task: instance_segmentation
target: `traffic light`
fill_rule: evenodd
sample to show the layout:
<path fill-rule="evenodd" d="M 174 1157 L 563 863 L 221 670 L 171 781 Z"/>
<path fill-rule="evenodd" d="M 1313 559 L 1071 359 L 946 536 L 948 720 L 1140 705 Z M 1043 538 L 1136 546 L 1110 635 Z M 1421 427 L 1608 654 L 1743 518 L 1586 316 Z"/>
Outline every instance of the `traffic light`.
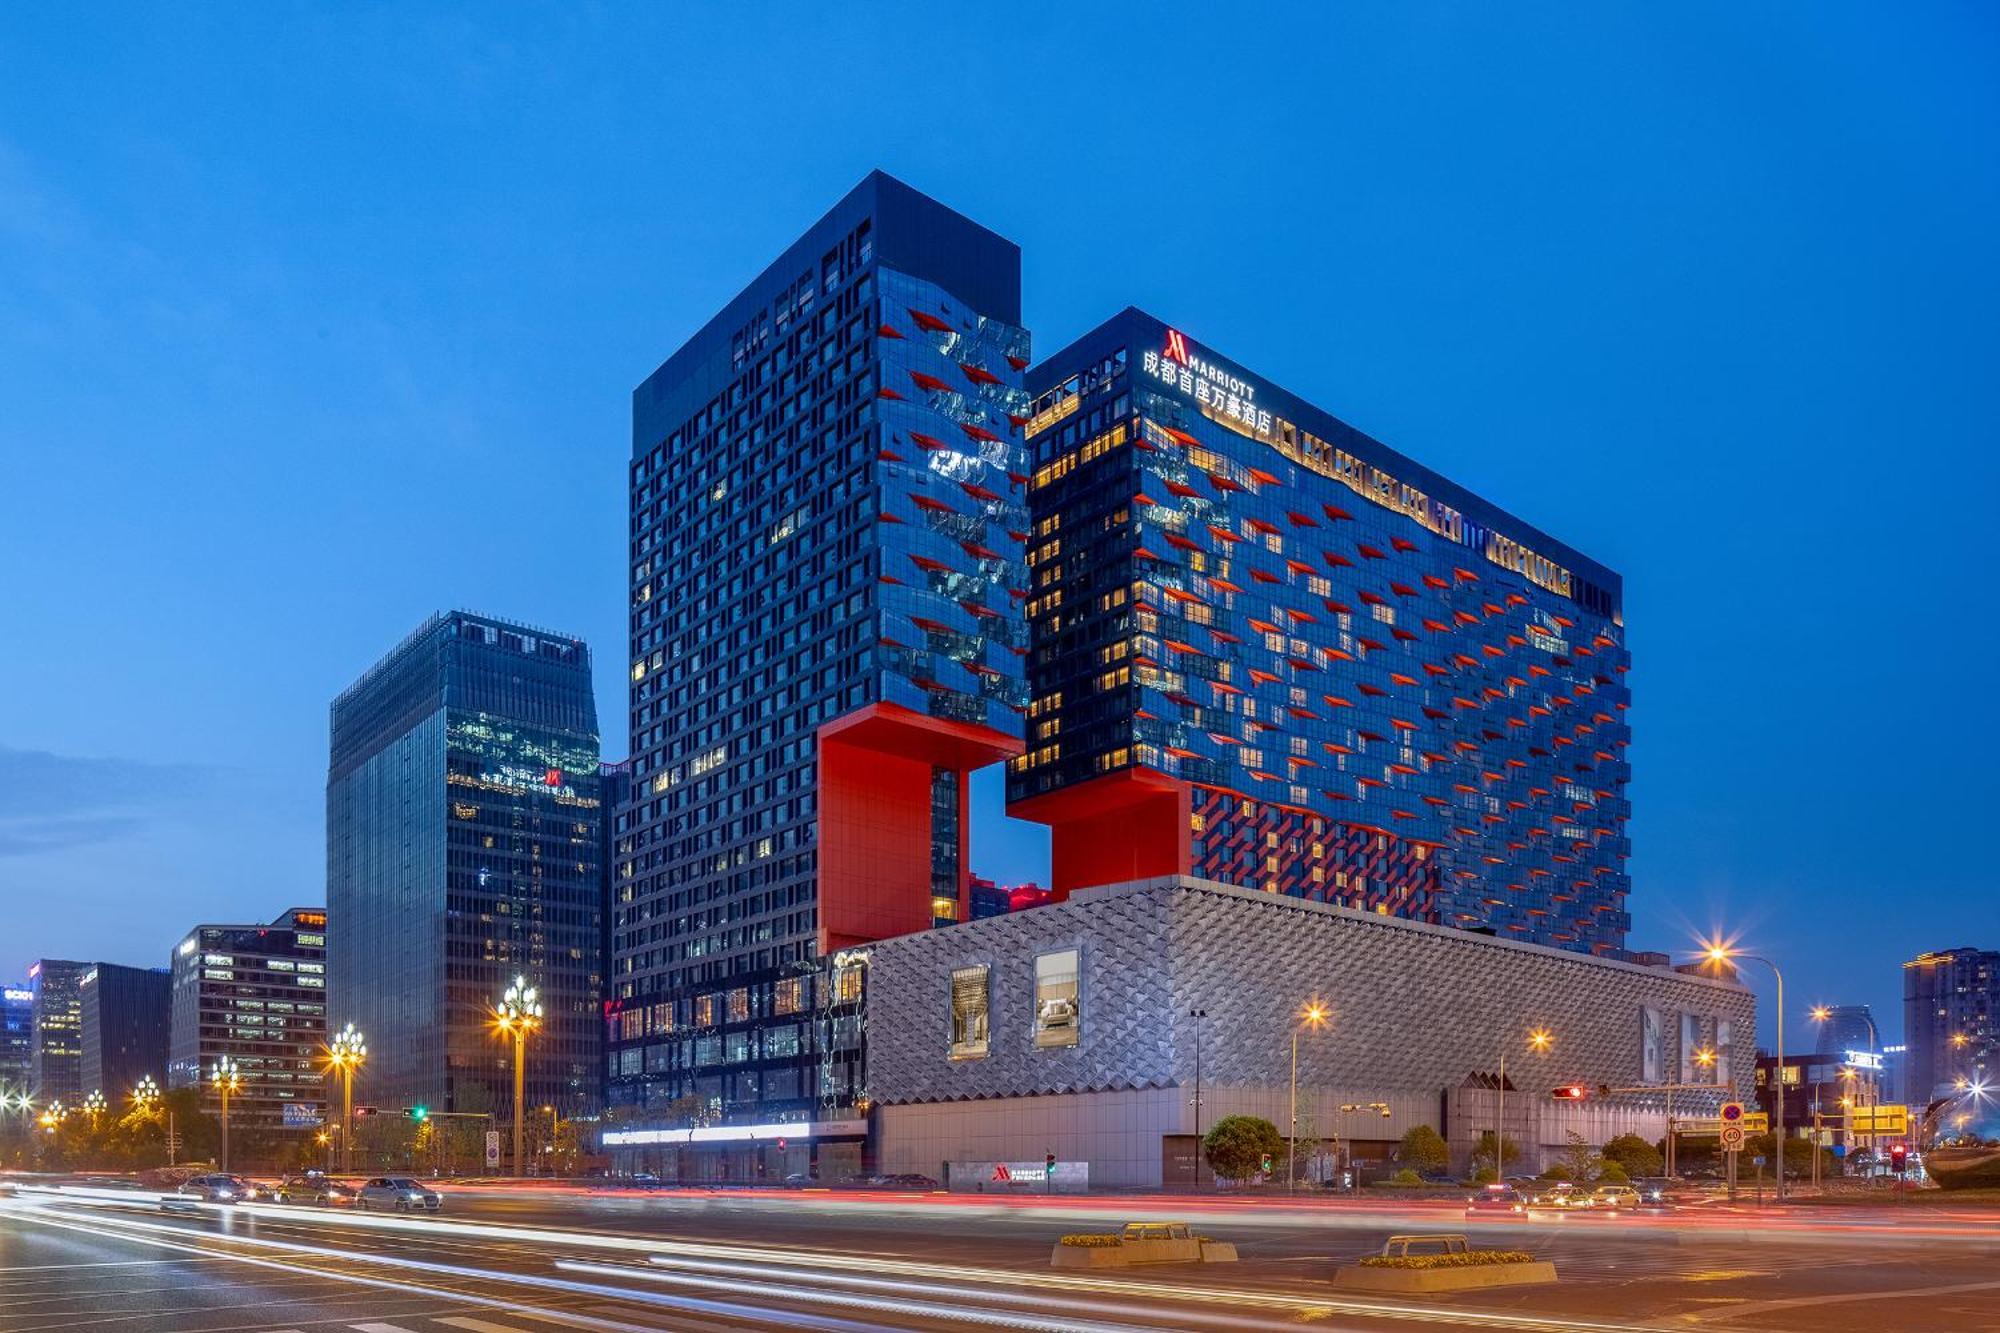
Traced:
<path fill-rule="evenodd" d="M 1899 1142 L 1891 1145 L 1889 1150 L 1891 1166 L 1899 1173 L 1905 1169 L 1908 1155 L 1907 1145 Z"/>
<path fill-rule="evenodd" d="M 1271 1153 L 1265 1153 L 1261 1155 L 1261 1160 L 1260 1171 L 1267 1174 L 1271 1172 L 1273 1159 Z"/>
<path fill-rule="evenodd" d="M 1586 1099 L 1588 1095 L 1588 1089 L 1582 1085 L 1565 1085 L 1551 1089 L 1551 1096 L 1558 1100 L 1574 1100 L 1578 1101 Z"/>
<path fill-rule="evenodd" d="M 406 1113 L 411 1120 L 418 1123 L 424 1123 L 428 1118 L 428 1107 L 421 1105 L 405 1108 Z"/>
<path fill-rule="evenodd" d="M 352 1113 L 357 1118 L 372 1116 L 378 1114 L 378 1108 L 373 1106 L 354 1106 Z"/>

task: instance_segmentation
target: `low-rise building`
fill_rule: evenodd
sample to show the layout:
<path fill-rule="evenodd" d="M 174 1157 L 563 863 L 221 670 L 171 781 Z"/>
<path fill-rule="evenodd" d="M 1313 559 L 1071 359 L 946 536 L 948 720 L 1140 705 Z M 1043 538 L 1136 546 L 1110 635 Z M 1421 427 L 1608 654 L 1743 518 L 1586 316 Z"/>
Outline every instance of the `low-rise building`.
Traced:
<path fill-rule="evenodd" d="M 989 1163 L 1084 1162 L 1090 1185 L 1145 1187 L 1194 1181 L 1198 1135 L 1225 1114 L 1259 1115 L 1286 1130 L 1291 1112 L 1293 1038 L 1297 1034 L 1298 1134 L 1382 1160 L 1407 1129 L 1426 1124 L 1442 1133 L 1460 1165 L 1500 1120 L 1531 1171 L 1564 1153 L 1575 1133 L 1593 1145 L 1628 1131 L 1656 1141 L 1665 1133 L 1665 1084 L 1678 1084 L 1676 1116 L 1714 1115 L 1720 1102 L 1747 1095 L 1753 1080 L 1754 995 L 1739 984 L 1195 879 L 1170 877 L 1079 891 L 1064 903 L 879 942 L 867 949 L 865 998 L 875 1169 L 937 1175 Z M 1308 1004 L 1327 1014 L 1323 1027 L 1300 1023 Z M 1580 1086 L 1582 1099 L 1556 1098 L 1554 1091 Z"/>

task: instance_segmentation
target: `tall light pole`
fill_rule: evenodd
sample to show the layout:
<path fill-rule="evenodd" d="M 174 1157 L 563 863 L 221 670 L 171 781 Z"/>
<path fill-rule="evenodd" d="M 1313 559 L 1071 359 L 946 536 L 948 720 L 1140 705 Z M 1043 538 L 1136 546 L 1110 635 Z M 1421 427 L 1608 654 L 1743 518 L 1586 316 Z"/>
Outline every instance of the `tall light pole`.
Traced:
<path fill-rule="evenodd" d="M 516 1178 L 523 1175 L 523 1140 L 525 1048 L 528 1035 L 539 1027 L 543 1013 L 536 988 L 529 986 L 523 976 L 518 975 L 494 1007 L 494 1021 L 497 1032 L 512 1036 L 514 1046 L 513 1167 Z"/>
<path fill-rule="evenodd" d="M 93 1090 L 84 1100 L 82 1109 L 89 1116 L 93 1133 L 97 1130 L 99 1123 L 99 1117 L 106 1108 L 106 1100 L 101 1090 Z"/>
<path fill-rule="evenodd" d="M 1736 960 L 1759 962 L 1770 969 L 1776 981 L 1776 1064 L 1774 1081 L 1774 1133 L 1776 1168 L 1776 1202 L 1783 1203 L 1786 1197 L 1784 1166 L 1785 1124 L 1784 986 L 1781 970 L 1767 958 L 1737 951 L 1717 942 L 1706 949 L 1707 960 L 1718 965 Z"/>
<path fill-rule="evenodd" d="M 1201 1095 L 1201 1036 L 1202 1024 L 1208 1016 L 1204 1008 L 1196 1007 L 1188 1012 L 1194 1026 L 1194 1157 L 1194 1184 L 1200 1188 L 1203 1166 L 1203 1149 L 1201 1123 L 1202 1114 Z"/>
<path fill-rule="evenodd" d="M 229 1110 L 230 1096 L 242 1086 L 240 1067 L 232 1057 L 225 1055 L 218 1057 L 211 1071 L 211 1082 L 221 1097 L 221 1124 L 222 1128 L 221 1167 L 225 1172 L 229 1169 L 230 1151 L 230 1131 Z"/>
<path fill-rule="evenodd" d="M 154 1078 L 149 1074 L 142 1077 L 132 1091 L 131 1097 L 136 1109 L 144 1113 L 150 1113 L 160 1097 L 160 1090 Z"/>
<path fill-rule="evenodd" d="M 324 1059 L 329 1071 L 340 1073 L 343 1084 L 343 1110 L 340 1128 L 343 1173 L 352 1173 L 353 1108 L 352 1097 L 354 1073 L 366 1058 L 366 1041 L 351 1021 L 330 1040 Z"/>
<path fill-rule="evenodd" d="M 1507 1083 L 1506 1074 L 1506 1047 L 1503 1043 L 1500 1054 L 1496 1106 L 1495 1147 L 1495 1181 L 1505 1181 L 1504 1160 L 1504 1102 Z M 1527 1042 L 1529 1050 L 1536 1054 L 1545 1054 L 1553 1045 L 1552 1035 L 1545 1029 L 1538 1027 L 1529 1031 Z"/>
<path fill-rule="evenodd" d="M 1288 1191 L 1295 1190 L 1295 1167 L 1297 1124 L 1297 1088 L 1298 1042 L 1301 1032 L 1309 1028 L 1316 1032 L 1327 1022 L 1327 1011 L 1321 1003 L 1315 1000 L 1308 1003 L 1299 1015 L 1300 1022 L 1292 1028 L 1291 1039 L 1290 1123 L 1287 1145 L 1287 1161 Z"/>

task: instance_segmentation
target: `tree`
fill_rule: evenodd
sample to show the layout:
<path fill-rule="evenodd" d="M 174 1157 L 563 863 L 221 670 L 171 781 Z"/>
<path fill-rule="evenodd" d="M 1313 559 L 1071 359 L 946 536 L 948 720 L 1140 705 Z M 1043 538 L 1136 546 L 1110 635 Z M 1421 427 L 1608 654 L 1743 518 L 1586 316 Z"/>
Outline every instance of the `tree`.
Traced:
<path fill-rule="evenodd" d="M 1603 1146 L 1602 1155 L 1606 1163 L 1618 1165 L 1628 1178 L 1655 1177 L 1663 1173 L 1663 1157 L 1658 1147 L 1637 1135 L 1628 1133 L 1613 1138 Z"/>
<path fill-rule="evenodd" d="M 1246 1181 L 1263 1169 L 1263 1162 L 1267 1157 L 1274 1162 L 1284 1150 L 1284 1140 L 1272 1122 L 1259 1117 L 1240 1115 L 1222 1117 L 1210 1130 L 1202 1142 L 1209 1166 L 1220 1176 L 1237 1181 Z"/>
<path fill-rule="evenodd" d="M 1420 1124 L 1406 1131 L 1399 1144 L 1397 1160 L 1420 1175 L 1431 1176 L 1441 1174 L 1449 1169 L 1450 1157 L 1448 1146 L 1436 1130 L 1429 1126 Z"/>
<path fill-rule="evenodd" d="M 1569 1178 L 1579 1183 L 1587 1183 L 1594 1178 L 1602 1160 L 1596 1149 L 1578 1132 L 1570 1131 L 1566 1137 L 1564 1160 L 1569 1169 Z"/>
<path fill-rule="evenodd" d="M 1599 1184 L 1628 1184 L 1631 1178 L 1625 1169 L 1616 1161 L 1604 1159 L 1599 1169 L 1597 1179 Z"/>
<path fill-rule="evenodd" d="M 1494 1167 L 1495 1151 L 1493 1130 L 1481 1132 L 1475 1148 L 1473 1159 L 1475 1166 L 1483 1165 L 1489 1169 Z M 1504 1165 L 1511 1166 L 1517 1164 L 1521 1156 L 1519 1145 L 1510 1137 L 1503 1142 Z M 1496 1170 L 1496 1177 L 1501 1173 Z"/>

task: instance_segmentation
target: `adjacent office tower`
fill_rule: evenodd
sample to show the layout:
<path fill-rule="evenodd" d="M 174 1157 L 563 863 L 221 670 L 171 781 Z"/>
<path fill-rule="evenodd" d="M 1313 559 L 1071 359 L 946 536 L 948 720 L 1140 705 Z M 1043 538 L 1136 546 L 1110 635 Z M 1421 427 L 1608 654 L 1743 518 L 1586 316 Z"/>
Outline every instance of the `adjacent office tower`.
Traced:
<path fill-rule="evenodd" d="M 168 1053 L 170 976 L 168 969 L 144 969 L 99 962 L 86 969 L 78 981 L 81 1018 L 79 1085 L 87 1093 L 96 1089 L 115 1103 L 148 1074 L 157 1080 L 165 1074 Z"/>
<path fill-rule="evenodd" d="M 1009 768 L 1009 813 L 1051 825 L 1054 890 L 1179 873 L 1616 957 L 1627 934 L 1627 656 L 1617 574 L 1142 312 L 1128 309 L 1030 371 L 1032 689 L 1026 753 Z"/>
<path fill-rule="evenodd" d="M 967 916 L 965 774 L 1017 752 L 1023 691 L 1022 463 L 1017 434 L 1029 346 L 1020 322 L 1019 248 L 896 180 L 876 172 L 844 198 L 636 389 L 630 484 L 632 814 L 614 902 L 612 1100 L 653 1106 L 693 1096 L 707 1119 L 832 1113 L 861 1099 L 854 969 L 830 981 L 823 965 L 844 949 Z"/>
<path fill-rule="evenodd" d="M 1960 948 L 1926 953 L 1904 964 L 1904 1034 L 1907 1051 L 1903 1092 L 1913 1106 L 1953 1095 L 1970 1083 L 1986 1084 L 2000 1054 L 2000 951 Z"/>
<path fill-rule="evenodd" d="M 1870 1007 L 1866 1005 L 1838 1005 L 1828 1007 L 1825 1019 L 1817 1020 L 1819 1030 L 1815 1048 L 1816 1053 L 1824 1055 L 1841 1054 L 1849 1051 L 1879 1053 L 1883 1049 Z"/>
<path fill-rule="evenodd" d="M 511 1114 L 511 1046 L 492 1033 L 491 1008 L 517 973 L 541 989 L 545 1026 L 527 1045 L 527 1096 L 571 1115 L 594 1109 L 599 1084 L 600 1020 L 599 740 L 587 647 L 575 638 L 463 611 L 434 615 L 333 702 L 328 787 L 328 911 L 336 925 L 327 957 L 332 1027 L 354 1022 L 368 1041 L 367 1063 L 357 1080 L 356 1100 L 389 1108 L 421 1105 L 445 1112 Z"/>
<path fill-rule="evenodd" d="M 201 1086 L 205 1102 L 220 1107 L 212 1077 L 219 1060 L 228 1057 L 238 1069 L 242 1087 L 231 1096 L 231 1123 L 273 1129 L 310 1130 L 324 1122 L 325 1107 L 321 1057 L 327 1034 L 327 912 L 296 907 L 267 924 L 195 926 L 176 948 L 172 963 L 170 1040 L 166 1076 L 169 1088 Z"/>
<path fill-rule="evenodd" d="M 5 1098 L 23 1095 L 31 1091 L 34 1071 L 34 992 L 25 985 L 8 984 L 0 987 L 0 1105 Z"/>
<path fill-rule="evenodd" d="M 28 979 L 33 995 L 33 1087 L 35 1099 L 43 1105 L 59 1100 L 72 1107 L 79 1105 L 87 1090 L 81 1086 L 82 1028 L 82 1004 L 79 983 L 90 964 L 68 960 L 44 959 L 31 966 Z"/>

